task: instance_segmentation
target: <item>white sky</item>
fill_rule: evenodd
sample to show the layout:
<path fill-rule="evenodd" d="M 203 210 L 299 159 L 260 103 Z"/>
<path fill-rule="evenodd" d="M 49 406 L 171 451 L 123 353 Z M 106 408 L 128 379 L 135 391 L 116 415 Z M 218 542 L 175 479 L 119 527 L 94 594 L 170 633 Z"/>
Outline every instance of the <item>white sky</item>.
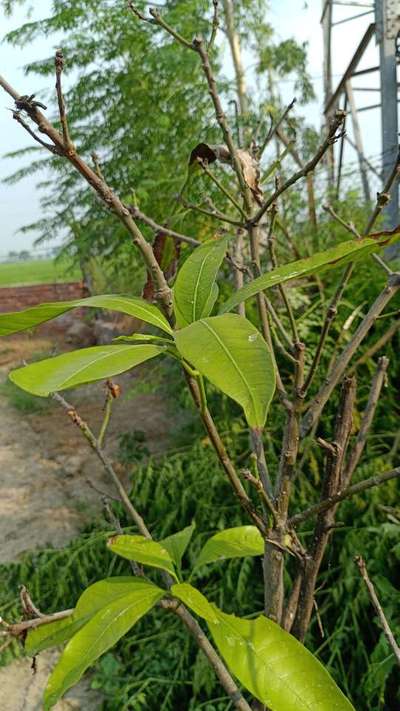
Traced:
<path fill-rule="evenodd" d="M 321 121 L 322 91 L 322 33 L 320 25 L 322 0 L 270 0 L 270 18 L 280 40 L 293 36 L 301 42 L 308 42 L 308 59 L 309 71 L 314 83 L 317 100 L 301 110 L 308 121 L 318 128 Z M 40 217 L 39 194 L 35 187 L 37 179 L 34 175 L 12 186 L 0 185 L 0 258 L 10 250 L 19 250 L 31 247 L 35 235 L 17 235 L 18 228 Z M 27 62 L 47 56 L 53 52 L 56 46 L 56 37 L 37 41 L 24 48 L 11 47 L 3 42 L 0 46 L 0 71 L 19 92 L 40 91 L 48 87 L 48 80 L 32 76 L 27 81 L 22 68 Z M 28 145 L 28 138 L 6 109 L 12 107 L 12 101 L 0 89 L 0 180 L 14 171 L 27 160 L 7 160 L 2 157 L 6 152 Z M 335 86 L 369 23 L 373 21 L 373 15 L 368 15 L 357 20 L 340 25 L 334 31 L 333 73 Z M 365 143 L 364 149 L 367 156 L 376 156 L 380 150 L 380 127 L 379 110 L 359 114 Z M 25 20 L 25 12 L 19 9 L 10 20 L 0 12 L 0 38 Z M 334 20 L 364 12 L 365 8 L 335 6 Z M 51 0 L 36 0 L 33 18 L 48 16 Z M 357 92 L 356 97 L 359 106 L 377 103 L 378 94 L 371 92 Z M 377 65 L 377 52 L 373 41 L 359 68 Z M 293 97 L 293 81 L 289 79 L 281 83 L 280 88 L 284 100 L 289 102 Z M 354 86 L 377 86 L 378 74 L 354 80 Z M 347 148 L 347 161 L 355 161 L 355 154 Z"/>

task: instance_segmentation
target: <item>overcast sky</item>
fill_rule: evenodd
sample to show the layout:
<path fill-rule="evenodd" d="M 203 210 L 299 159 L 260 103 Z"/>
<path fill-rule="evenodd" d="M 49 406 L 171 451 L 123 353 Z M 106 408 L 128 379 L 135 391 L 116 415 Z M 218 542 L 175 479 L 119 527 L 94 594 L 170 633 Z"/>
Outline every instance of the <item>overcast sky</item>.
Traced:
<path fill-rule="evenodd" d="M 320 114 L 322 102 L 322 34 L 320 24 L 321 0 L 270 0 L 270 18 L 281 40 L 292 36 L 299 40 L 308 42 L 308 57 L 309 71 L 314 83 L 317 100 L 302 110 L 308 121 L 318 128 L 320 124 Z M 18 235 L 18 228 L 37 219 L 40 215 L 39 194 L 35 187 L 37 177 L 31 177 L 11 186 L 0 185 L 0 258 L 11 250 L 19 250 L 31 247 L 35 235 Z M 39 40 L 24 48 L 14 48 L 2 42 L 0 46 L 0 71 L 19 92 L 44 90 L 48 84 L 40 77 L 30 77 L 28 82 L 24 75 L 23 66 L 28 62 L 52 54 L 57 44 L 57 37 Z M 373 15 L 368 15 L 357 20 L 341 25 L 334 29 L 334 57 L 333 72 L 335 85 L 339 79 L 369 22 L 373 21 Z M 0 89 L 0 155 L 27 145 L 29 141 L 23 130 L 11 117 L 10 112 L 5 109 L 12 107 L 12 102 Z M 376 157 L 380 149 L 380 124 L 378 110 L 360 114 L 365 144 L 365 154 Z M 19 9 L 10 20 L 0 12 L 0 38 L 26 20 L 24 11 Z M 25 163 L 20 161 L 1 158 L 0 169 L 0 180 Z M 33 18 L 48 16 L 51 0 L 36 0 Z M 366 10 L 362 8 L 350 8 L 335 6 L 335 21 Z M 293 81 L 289 79 L 280 84 L 280 89 L 285 101 L 290 101 L 293 96 Z M 377 63 L 377 51 L 372 42 L 361 66 L 371 66 Z M 361 106 L 376 103 L 375 94 L 357 92 L 357 100 Z M 376 86 L 377 75 L 362 78 L 362 86 Z M 347 155 L 347 161 L 355 161 L 350 148 Z"/>

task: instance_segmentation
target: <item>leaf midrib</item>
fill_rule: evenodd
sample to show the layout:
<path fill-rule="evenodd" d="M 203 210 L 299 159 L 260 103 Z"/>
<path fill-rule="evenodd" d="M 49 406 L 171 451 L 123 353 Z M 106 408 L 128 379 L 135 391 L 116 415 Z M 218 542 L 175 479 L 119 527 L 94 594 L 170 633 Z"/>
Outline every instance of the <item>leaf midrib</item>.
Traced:
<path fill-rule="evenodd" d="M 234 632 L 235 636 L 244 641 L 246 647 L 252 651 L 256 656 L 259 660 L 261 665 L 265 670 L 266 665 L 267 666 L 261 654 L 255 646 L 251 647 L 248 641 L 236 628 L 231 625 L 229 621 L 224 618 L 223 622 Z M 301 703 L 306 705 L 311 711 L 313 711 L 313 706 L 309 704 L 307 700 L 300 696 L 296 690 L 288 683 L 287 684 L 294 695 Z M 287 680 L 287 675 L 283 677 L 274 669 L 274 673 L 282 683 L 286 678 Z M 262 702 L 269 703 L 263 699 Z M 270 671 L 271 669 L 271 663 L 270 665 Z"/>
<path fill-rule="evenodd" d="M 201 277 L 208 259 L 213 256 L 214 253 L 213 250 L 210 250 L 202 261 L 200 268 L 198 272 L 194 290 L 192 310 L 192 321 L 196 321 L 196 310 L 197 296 L 201 281 Z M 215 279 L 213 282 L 214 283 Z"/>
<path fill-rule="evenodd" d="M 251 402 L 253 407 L 253 412 L 257 421 L 257 410 L 255 401 L 254 396 L 251 389 L 248 384 L 246 379 L 243 373 L 221 339 L 213 328 L 204 320 L 199 321 L 214 335 L 216 339 L 236 370 L 245 386 L 249 394 Z"/>
<path fill-rule="evenodd" d="M 160 324 L 162 325 L 158 327 L 162 330 L 166 331 L 166 326 L 168 326 L 168 322 L 164 320 L 161 316 L 150 308 L 147 310 L 140 302 L 133 299 L 115 296 L 110 296 L 110 301 L 120 303 L 124 306 L 125 304 L 125 313 L 128 313 L 130 315 L 135 315 L 126 311 L 127 307 L 126 304 L 133 307 L 137 310 L 146 315 L 150 313 L 152 318 Z M 172 333 L 172 329 L 169 329 L 168 332 Z M 115 310 L 113 309 L 109 307 L 110 310 Z M 91 307 L 95 309 L 95 306 Z M 88 303 L 86 306 L 89 307 Z M 98 307 L 101 308 L 106 308 L 104 307 Z M 86 304 L 81 304 L 84 306 Z"/>
<path fill-rule="evenodd" d="M 143 602 L 143 598 L 140 598 L 123 608 L 118 614 L 110 620 L 106 626 L 102 628 L 101 632 L 86 651 L 83 657 L 80 658 L 81 663 L 79 667 L 85 666 L 90 666 L 92 660 L 91 653 L 94 647 L 98 645 L 111 626 L 117 623 L 121 616 L 129 612 Z M 72 676 L 73 679 L 76 674 L 77 670 L 75 666 L 75 672 L 73 668 L 64 679 L 64 686 L 68 679 Z M 104 607 L 96 613 L 95 617 L 103 612 L 104 612 Z M 151 591 L 154 597 L 154 602 L 156 598 L 155 592 Z M 137 621 L 136 619 L 132 622 L 132 626 Z M 127 597 L 131 595 L 137 593 L 131 593 Z M 154 604 L 153 599 L 151 604 Z M 118 601 L 120 604 L 121 600 Z"/>
<path fill-rule="evenodd" d="M 108 352 L 101 356 L 95 358 L 91 361 L 80 368 L 72 375 L 71 375 L 63 381 L 59 387 L 60 389 L 64 388 L 69 381 L 77 377 L 81 372 L 90 367 L 94 364 L 96 364 L 107 358 L 116 356 L 128 349 L 134 349 L 138 346 L 125 346 L 120 348 L 117 352 L 113 351 L 112 353 Z"/>

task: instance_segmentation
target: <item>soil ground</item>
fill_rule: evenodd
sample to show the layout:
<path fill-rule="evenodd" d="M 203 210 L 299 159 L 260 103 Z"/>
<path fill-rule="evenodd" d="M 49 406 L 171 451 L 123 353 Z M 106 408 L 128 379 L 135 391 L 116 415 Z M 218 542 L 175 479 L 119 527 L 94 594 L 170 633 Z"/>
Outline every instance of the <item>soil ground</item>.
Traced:
<path fill-rule="evenodd" d="M 40 413 L 22 414 L 12 406 L 7 394 L 0 394 L 0 563 L 15 560 L 23 552 L 48 545 L 60 547 L 72 538 L 94 516 L 100 514 L 102 505 L 99 491 L 114 492 L 94 453 L 90 449 L 77 428 L 58 404 L 53 402 Z M 141 375 L 136 371 L 116 378 L 122 389 L 122 397 L 115 402 L 114 412 L 107 435 L 106 450 L 110 456 L 115 458 L 119 433 L 137 430 L 144 432 L 148 449 L 154 453 L 167 449 L 169 416 L 165 405 L 156 394 L 134 392 Z M 22 659 L 0 670 L 0 711 L 38 711 L 42 708 L 41 698 L 47 677 L 57 655 L 50 652 L 39 655 L 37 675 L 32 675 L 29 659 Z M 9 369 L 39 353 L 50 353 L 57 346 L 52 339 L 21 336 L 3 340 L 0 355 L 0 381 L 5 381 Z M 103 384 L 93 384 L 65 394 L 78 411 L 97 433 L 102 420 L 105 393 Z M 86 680 L 73 689 L 67 698 L 56 706 L 56 711 L 75 709 L 90 711 L 100 707 L 99 699 Z M 118 474 L 127 484 L 127 474 L 121 466 L 116 465 Z"/>

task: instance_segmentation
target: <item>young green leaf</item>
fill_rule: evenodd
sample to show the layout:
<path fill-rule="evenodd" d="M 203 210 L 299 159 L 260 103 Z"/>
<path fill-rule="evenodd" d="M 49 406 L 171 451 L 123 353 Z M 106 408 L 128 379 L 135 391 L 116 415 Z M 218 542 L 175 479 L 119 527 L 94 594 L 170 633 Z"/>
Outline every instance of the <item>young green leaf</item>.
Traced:
<path fill-rule="evenodd" d="M 64 619 L 40 626 L 29 631 L 25 643 L 25 649 L 28 654 L 33 655 L 45 649 L 59 645 L 67 641 L 97 612 L 111 602 L 125 595 L 132 590 L 133 577 L 115 577 L 99 581 L 88 587 L 81 595 L 72 614 Z M 135 583 L 135 589 L 146 583 L 139 579 Z"/>
<path fill-rule="evenodd" d="M 164 591 L 152 584 L 140 582 L 132 578 L 130 585 L 130 591 L 101 608 L 88 623 L 81 628 L 68 643 L 49 679 L 44 696 L 44 710 L 49 711 L 70 687 L 77 683 L 89 666 L 100 656 L 109 649 L 146 613 L 163 597 Z"/>
<path fill-rule="evenodd" d="M 9 376 L 12 381 L 21 388 L 37 396 L 47 396 L 51 393 L 59 391 L 86 383 L 111 377 L 128 370 L 139 364 L 165 352 L 165 348 L 150 344 L 134 345 L 122 345 L 98 346 L 73 351 L 20 368 L 11 372 Z"/>
<path fill-rule="evenodd" d="M 215 611 L 214 607 L 200 591 L 188 583 L 180 583 L 172 586 L 170 592 L 194 612 L 201 617 L 211 623 L 218 623 L 218 617 Z"/>
<path fill-rule="evenodd" d="M 261 556 L 264 551 L 264 542 L 259 530 L 254 526 L 247 525 L 226 529 L 217 533 L 208 540 L 203 547 L 195 563 L 195 568 L 209 563 L 233 558 L 251 556 Z"/>
<path fill-rule="evenodd" d="M 174 341 L 170 338 L 157 336 L 150 334 L 139 333 L 135 333 L 130 335 L 124 335 L 113 338 L 113 343 L 121 343 L 125 342 L 130 343 L 153 343 L 163 345 L 174 345 Z"/>
<path fill-rule="evenodd" d="M 131 315 L 168 333 L 173 333 L 166 319 L 157 307 L 140 298 L 134 297 L 125 297 L 118 295 L 99 295 L 81 299 L 64 302 L 46 303 L 21 311 L 0 314 L 0 336 L 7 335 L 29 329 L 54 318 L 74 308 L 81 307 L 101 308 Z"/>
<path fill-rule="evenodd" d="M 340 267 L 346 263 L 360 259 L 371 253 L 375 252 L 391 243 L 400 239 L 400 234 L 390 235 L 385 234 L 374 238 L 365 238 L 358 240 L 351 240 L 343 242 L 323 252 L 317 253 L 309 257 L 279 267 L 253 280 L 237 291 L 221 306 L 220 313 L 230 312 L 235 306 L 260 292 L 277 285 L 282 284 L 293 279 L 304 277 L 316 273 L 320 273 L 328 269 Z"/>
<path fill-rule="evenodd" d="M 218 649 L 230 670 L 237 678 L 243 686 L 272 711 L 355 711 L 353 706 L 346 698 L 324 667 L 301 643 L 275 623 L 263 616 L 252 620 L 248 620 L 225 614 L 213 605 L 219 621 L 211 622 L 206 618 L 211 633 Z"/>
<path fill-rule="evenodd" d="M 227 238 L 216 241 L 209 241 L 197 248 L 186 260 L 178 273 L 174 288 L 174 303 L 178 329 L 209 315 L 215 303 L 218 293 L 215 282 L 220 267 L 227 249 Z"/>
<path fill-rule="evenodd" d="M 175 339 L 177 347 L 182 356 L 224 393 L 240 404 L 244 411 L 248 424 L 252 427 L 259 428 L 264 426 L 269 406 L 275 390 L 275 368 L 269 348 L 259 332 L 248 320 L 238 315 L 226 314 L 226 315 L 202 319 L 175 333 Z"/>
<path fill-rule="evenodd" d="M 69 616 L 63 619 L 41 625 L 36 628 L 29 630 L 25 642 L 25 650 L 28 655 L 34 655 L 46 649 L 55 647 L 67 641 L 90 619 L 90 615 L 75 620 L 72 612 Z"/>
<path fill-rule="evenodd" d="M 160 541 L 160 545 L 167 551 L 175 564 L 178 570 L 180 570 L 182 558 L 194 532 L 195 528 L 195 523 L 192 523 L 191 525 L 174 534 L 171 535 Z"/>
<path fill-rule="evenodd" d="M 140 535 L 115 535 L 107 543 L 108 548 L 113 552 L 122 557 L 150 566 L 160 568 L 169 572 L 176 579 L 176 575 L 173 561 L 168 551 L 159 543 L 147 539 Z"/>

